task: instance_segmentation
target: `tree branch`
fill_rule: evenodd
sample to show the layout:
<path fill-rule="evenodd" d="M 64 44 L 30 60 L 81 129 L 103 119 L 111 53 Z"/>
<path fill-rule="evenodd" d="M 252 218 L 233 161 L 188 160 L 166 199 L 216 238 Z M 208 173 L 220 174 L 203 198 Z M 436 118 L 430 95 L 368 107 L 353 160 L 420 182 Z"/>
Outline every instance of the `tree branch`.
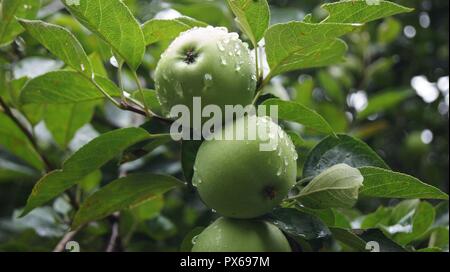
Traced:
<path fill-rule="evenodd" d="M 108 218 L 111 223 L 111 235 L 108 241 L 108 243 L 105 251 L 108 252 L 119 252 L 123 251 L 122 244 L 122 242 L 120 238 L 119 227 L 119 214 L 117 213 L 108 217 Z"/>
<path fill-rule="evenodd" d="M 121 107 L 119 107 L 123 110 L 132 112 L 136 113 L 145 117 L 149 117 L 144 111 L 140 109 L 136 108 L 124 101 L 121 101 Z M 170 119 L 159 116 L 155 114 L 152 114 L 150 117 L 163 123 L 170 124 L 172 124 L 174 121 Z"/>
<path fill-rule="evenodd" d="M 81 227 L 76 230 L 66 233 L 56 246 L 53 251 L 54 252 L 63 252 L 65 249 L 66 244 L 74 238 L 74 237 L 79 231 L 82 227 Z"/>

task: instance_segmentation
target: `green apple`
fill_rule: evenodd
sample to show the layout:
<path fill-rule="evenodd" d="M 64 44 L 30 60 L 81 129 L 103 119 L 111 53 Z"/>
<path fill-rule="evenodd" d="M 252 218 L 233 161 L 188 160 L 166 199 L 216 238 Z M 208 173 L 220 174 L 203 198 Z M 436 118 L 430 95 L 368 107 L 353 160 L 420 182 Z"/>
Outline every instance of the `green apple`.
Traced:
<path fill-rule="evenodd" d="M 296 182 L 297 166 L 296 162 L 297 154 L 294 146 L 288 135 L 275 123 L 269 117 L 258 117 L 252 116 L 238 119 L 237 121 L 228 123 L 223 130 L 214 134 L 215 139 L 203 142 L 198 151 L 194 168 L 193 185 L 197 187 L 200 196 L 206 205 L 224 216 L 235 218 L 254 218 L 262 215 L 270 211 L 282 201 Z M 236 138 L 230 140 L 225 137 L 235 130 L 237 135 L 244 135 L 246 140 L 240 140 Z M 218 133 L 223 139 L 216 139 Z M 251 135 L 256 135 L 252 140 Z"/>
<path fill-rule="evenodd" d="M 193 113 L 193 97 L 201 97 L 202 108 L 208 105 L 218 105 L 223 111 L 225 105 L 240 105 L 245 106 L 250 104 L 255 94 L 256 82 L 255 64 L 247 45 L 240 40 L 237 33 L 229 33 L 225 27 L 210 27 L 193 28 L 179 35 L 162 55 L 155 72 L 155 79 L 156 91 L 164 114 L 168 116 L 173 105 L 186 105 Z"/>
<path fill-rule="evenodd" d="M 285 236 L 277 227 L 270 223 L 258 220 L 245 220 L 225 218 L 222 217 L 217 220 L 196 237 L 192 240 L 194 244 L 192 250 L 194 252 L 291 252 L 291 248 Z"/>

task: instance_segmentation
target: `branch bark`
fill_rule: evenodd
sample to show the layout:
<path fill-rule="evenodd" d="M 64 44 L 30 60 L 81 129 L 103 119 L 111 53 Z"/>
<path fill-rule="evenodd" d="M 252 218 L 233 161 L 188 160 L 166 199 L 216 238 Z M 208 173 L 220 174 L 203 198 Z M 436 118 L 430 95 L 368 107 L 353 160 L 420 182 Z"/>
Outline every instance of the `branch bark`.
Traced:
<path fill-rule="evenodd" d="M 63 252 L 65 249 L 66 244 L 70 241 L 71 241 L 81 228 L 81 226 L 79 229 L 66 233 L 54 249 L 53 252 Z"/>
<path fill-rule="evenodd" d="M 108 217 L 108 218 L 111 223 L 111 235 L 108 241 L 108 243 L 105 251 L 108 252 L 121 252 L 123 251 L 122 242 L 120 237 L 119 228 L 119 213 L 117 213 Z"/>

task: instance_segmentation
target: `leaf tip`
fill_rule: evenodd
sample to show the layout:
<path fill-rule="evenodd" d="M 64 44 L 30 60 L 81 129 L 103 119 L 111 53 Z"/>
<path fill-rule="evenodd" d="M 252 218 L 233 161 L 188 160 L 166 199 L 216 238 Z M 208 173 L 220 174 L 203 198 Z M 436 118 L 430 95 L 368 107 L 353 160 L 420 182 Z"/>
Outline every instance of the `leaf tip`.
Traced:
<path fill-rule="evenodd" d="M 22 218 L 29 214 L 34 208 L 30 207 L 29 206 L 28 204 L 17 217 L 18 218 Z"/>

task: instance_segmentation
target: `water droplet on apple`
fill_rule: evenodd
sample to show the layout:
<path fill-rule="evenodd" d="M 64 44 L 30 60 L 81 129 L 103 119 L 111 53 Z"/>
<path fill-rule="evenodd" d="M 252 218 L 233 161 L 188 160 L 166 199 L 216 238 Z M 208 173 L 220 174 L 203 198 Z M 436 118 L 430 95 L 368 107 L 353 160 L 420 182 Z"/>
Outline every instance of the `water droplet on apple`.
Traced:
<path fill-rule="evenodd" d="M 281 175 L 283 171 L 283 169 L 282 164 L 278 169 L 276 174 L 277 176 L 281 176 Z"/>
<path fill-rule="evenodd" d="M 204 86 L 203 91 L 205 91 L 210 87 L 213 85 L 213 79 L 212 75 L 207 73 L 207 74 L 204 75 Z"/>
<path fill-rule="evenodd" d="M 224 52 L 225 51 L 225 47 L 224 46 L 221 42 L 222 41 L 218 41 L 217 44 L 217 48 L 218 46 L 219 51 Z"/>
<path fill-rule="evenodd" d="M 163 73 L 162 76 L 164 80 L 168 81 L 169 79 L 169 78 L 166 73 Z"/>
<path fill-rule="evenodd" d="M 182 87 L 180 82 L 176 82 L 175 85 L 175 90 L 177 94 L 180 98 L 183 98 L 183 87 Z"/>
<path fill-rule="evenodd" d="M 227 65 L 227 61 L 226 60 L 222 55 L 220 59 L 222 65 L 226 66 Z"/>
<path fill-rule="evenodd" d="M 236 41 L 239 39 L 239 35 L 237 33 L 233 32 L 229 34 L 231 40 Z"/>
<path fill-rule="evenodd" d="M 222 32 L 228 33 L 228 29 L 225 27 L 216 27 L 216 29 Z"/>
<path fill-rule="evenodd" d="M 194 236 L 191 240 L 191 242 L 194 246 L 196 244 L 198 237 L 198 235 Z"/>

